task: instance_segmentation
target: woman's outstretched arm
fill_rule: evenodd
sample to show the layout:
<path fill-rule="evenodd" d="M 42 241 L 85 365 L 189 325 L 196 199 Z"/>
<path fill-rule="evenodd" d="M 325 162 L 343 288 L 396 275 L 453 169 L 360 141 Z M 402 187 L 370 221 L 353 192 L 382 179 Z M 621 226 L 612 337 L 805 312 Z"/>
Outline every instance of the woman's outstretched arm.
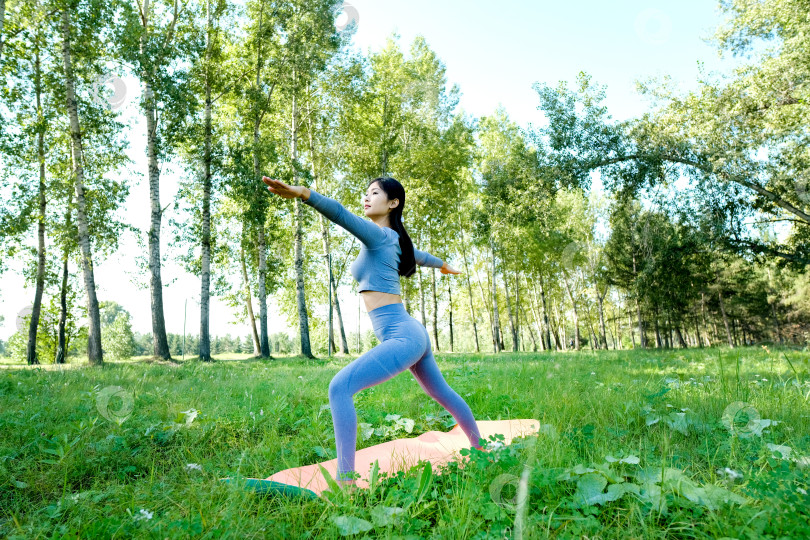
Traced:
<path fill-rule="evenodd" d="M 302 196 L 303 202 L 317 210 L 332 221 L 348 231 L 369 247 L 377 246 L 385 240 L 385 234 L 381 227 L 369 220 L 360 217 L 352 213 L 336 200 L 325 196 L 308 188 L 304 188 Z"/>
<path fill-rule="evenodd" d="M 418 250 L 414 247 L 414 252 L 415 262 L 421 266 L 424 266 L 438 268 L 442 268 L 444 264 L 442 260 L 429 253 L 422 251 Z"/>
<path fill-rule="evenodd" d="M 414 254 L 415 262 L 421 266 L 440 268 L 442 274 L 459 274 L 462 273 L 447 265 L 448 264 L 432 254 L 418 250 L 414 248 Z"/>
<path fill-rule="evenodd" d="M 266 177 L 261 178 L 271 191 L 285 198 L 301 197 L 304 203 L 316 209 L 325 216 L 351 233 L 363 242 L 367 247 L 373 247 L 382 243 L 385 239 L 385 232 L 377 225 L 371 221 L 361 218 L 350 212 L 336 200 L 322 195 L 308 188 L 301 186 L 289 186 L 283 182 Z"/>

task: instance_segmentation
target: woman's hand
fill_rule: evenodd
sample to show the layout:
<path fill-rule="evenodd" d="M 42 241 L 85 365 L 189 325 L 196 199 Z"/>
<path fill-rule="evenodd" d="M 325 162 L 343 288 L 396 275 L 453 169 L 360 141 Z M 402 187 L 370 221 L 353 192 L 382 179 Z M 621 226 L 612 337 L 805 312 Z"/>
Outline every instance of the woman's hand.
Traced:
<path fill-rule="evenodd" d="M 303 193 L 303 186 L 290 186 L 278 180 L 263 176 L 262 179 L 265 184 L 267 184 L 269 191 L 278 195 L 286 199 L 301 197 Z"/>
<path fill-rule="evenodd" d="M 440 270 L 442 274 L 460 274 L 461 272 L 452 268 L 452 267 L 448 266 L 446 262 L 444 262 L 443 265 Z"/>

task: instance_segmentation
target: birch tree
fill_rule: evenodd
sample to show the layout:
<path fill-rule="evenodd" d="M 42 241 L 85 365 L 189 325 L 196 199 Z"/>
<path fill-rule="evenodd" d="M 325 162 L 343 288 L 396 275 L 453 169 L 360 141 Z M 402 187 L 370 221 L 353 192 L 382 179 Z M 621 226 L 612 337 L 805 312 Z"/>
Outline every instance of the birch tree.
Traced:
<path fill-rule="evenodd" d="M 87 298 L 87 308 L 89 324 L 88 341 L 88 359 L 91 364 L 100 366 L 103 362 L 103 355 L 101 345 L 101 333 L 98 301 L 96 295 L 95 275 L 92 260 L 92 251 L 88 220 L 87 203 L 85 195 L 85 174 L 83 148 L 83 137 L 80 123 L 76 93 L 76 82 L 73 69 L 74 57 L 71 35 L 74 29 L 71 23 L 71 15 L 78 7 L 78 2 L 74 0 L 63 7 L 61 11 L 62 31 L 62 42 L 66 106 L 69 119 L 71 139 L 71 147 L 77 209 L 77 220 L 82 267 Z"/>
<path fill-rule="evenodd" d="M 163 281 L 161 275 L 161 228 L 164 209 L 161 205 L 160 196 L 161 161 L 167 163 L 181 133 L 178 128 L 188 113 L 187 107 L 193 100 L 186 82 L 188 64 L 193 63 L 193 48 L 189 42 L 193 35 L 193 10 L 188 8 L 192 0 L 145 0 L 137 3 L 122 3 L 121 20 L 116 41 L 120 49 L 119 53 L 139 79 L 142 92 L 140 104 L 146 123 L 147 174 L 150 197 L 150 224 L 148 235 L 151 310 L 154 353 L 156 357 L 167 359 L 171 357 L 166 336 L 163 302 Z"/>

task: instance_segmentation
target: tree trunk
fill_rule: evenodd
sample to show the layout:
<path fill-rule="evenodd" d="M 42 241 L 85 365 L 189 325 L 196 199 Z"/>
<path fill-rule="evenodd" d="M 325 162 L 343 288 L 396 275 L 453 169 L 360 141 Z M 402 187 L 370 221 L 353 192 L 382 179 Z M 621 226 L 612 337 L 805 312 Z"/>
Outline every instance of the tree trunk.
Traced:
<path fill-rule="evenodd" d="M 206 57 L 204 127 L 203 185 L 202 218 L 201 273 L 199 359 L 205 361 L 211 361 L 210 334 L 210 262 L 211 254 L 210 213 L 211 183 L 212 107 L 210 69 L 212 20 L 211 7 L 207 2 L 206 7 L 208 12 Z"/>
<path fill-rule="evenodd" d="M 718 291 L 719 305 L 723 319 L 726 331 L 728 342 L 730 348 L 734 348 L 734 344 L 731 332 L 729 325 L 728 318 L 724 306 L 722 294 L 722 291 Z"/>
<path fill-rule="evenodd" d="M 736 346 L 736 337 L 735 333 L 736 331 L 734 327 L 734 320 L 733 318 L 729 318 L 730 326 L 730 333 L 732 340 L 732 347 Z"/>
<path fill-rule="evenodd" d="M 250 287 L 249 277 L 247 272 L 244 248 L 240 243 L 240 258 L 243 280 L 245 285 L 247 310 L 249 318 L 249 323 L 251 328 L 253 341 L 254 356 L 260 356 L 261 354 L 260 342 L 256 326 L 255 318 L 252 305 L 252 295 Z"/>
<path fill-rule="evenodd" d="M 454 352 L 454 345 L 453 322 L 452 295 L 451 288 L 451 282 L 448 278 L 447 282 L 448 298 L 449 326 L 450 352 Z"/>
<path fill-rule="evenodd" d="M 635 299 L 637 315 L 637 319 L 639 338 L 639 342 L 640 348 L 645 349 L 647 348 L 647 343 L 645 331 L 644 331 L 642 315 L 638 298 Z"/>
<path fill-rule="evenodd" d="M 638 323 L 638 330 L 640 341 L 640 347 L 644 350 L 647 346 L 646 335 L 644 330 L 642 317 L 639 300 L 638 299 L 638 292 L 637 290 L 635 298 Z M 635 280 L 637 277 L 637 272 L 635 254 L 633 256 L 633 274 Z"/>
<path fill-rule="evenodd" d="M 674 331 L 675 331 L 675 335 L 678 340 L 679 344 L 680 347 L 685 349 L 688 348 L 687 344 L 684 339 L 681 332 L 680 327 L 681 326 L 675 326 Z"/>
<path fill-rule="evenodd" d="M 537 304 L 538 303 L 536 289 L 533 284 L 527 275 L 527 285 L 531 282 L 531 289 L 533 296 L 533 302 L 530 298 L 530 309 L 534 315 L 535 323 L 538 329 L 538 333 L 540 337 L 541 351 L 551 350 L 550 343 L 546 343 L 545 336 L 543 330 L 543 326 L 541 322 L 541 318 L 538 313 Z M 548 325 L 546 324 L 546 331 L 548 331 Z"/>
<path fill-rule="evenodd" d="M 339 327 L 340 331 L 342 351 L 343 354 L 349 354 L 349 348 L 345 329 L 345 325 L 342 317 L 342 313 L 337 292 L 338 286 L 333 277 L 332 276 L 331 285 L 333 292 L 334 305 L 336 312 Z"/>
<path fill-rule="evenodd" d="M 462 253 L 465 270 L 465 275 L 467 283 L 469 301 L 470 305 L 470 314 L 473 328 L 476 352 L 480 353 L 479 339 L 478 337 L 476 316 L 474 308 L 473 296 L 466 253 L 466 251 L 463 230 L 461 236 Z"/>
<path fill-rule="evenodd" d="M 88 348 L 88 358 L 91 365 L 103 365 L 103 356 L 101 344 L 100 319 L 98 302 L 96 292 L 84 187 L 84 174 L 82 140 L 82 134 L 79 122 L 73 75 L 72 56 L 70 37 L 70 9 L 62 9 L 63 54 L 66 98 L 69 118 L 72 147 L 72 160 L 74 169 L 75 189 L 77 204 L 77 219 L 80 245 L 82 254 L 81 260 L 87 297 L 87 308 L 89 323 Z"/>
<path fill-rule="evenodd" d="M 333 302 L 330 306 L 330 314 L 332 313 L 333 307 L 337 314 L 338 326 L 340 330 L 341 344 L 341 349 L 343 354 L 349 354 L 349 350 L 337 292 L 337 286 L 334 277 L 328 270 L 329 282 L 328 286 L 331 287 Z M 319 184 L 317 179 L 319 179 L 314 145 L 311 104 L 308 99 L 307 104 L 308 139 L 309 143 L 311 169 L 315 190 L 318 191 Z M 320 217 L 323 247 L 325 254 L 331 254 L 331 249 L 329 239 L 327 220 L 323 214 L 317 213 Z M 337 349 L 334 345 L 333 340 L 330 340 L 330 346 L 335 353 Z M 329 264 L 329 258 L 326 263 Z"/>
<path fill-rule="evenodd" d="M 667 312 L 666 317 L 666 330 L 664 338 L 666 348 L 674 348 L 673 325 L 672 326 L 671 314 Z"/>
<path fill-rule="evenodd" d="M 596 333 L 592 323 L 592 315 L 589 308 L 585 305 L 586 316 L 586 320 L 589 332 L 590 338 L 590 347 L 592 351 L 600 348 L 600 344 Z"/>
<path fill-rule="evenodd" d="M 653 315 L 655 336 L 656 348 L 661 349 L 663 346 L 662 339 L 660 331 L 657 307 Z"/>
<path fill-rule="evenodd" d="M 68 251 L 66 247 L 63 257 L 62 279 L 60 290 L 60 314 L 57 332 L 57 345 L 54 364 L 65 364 L 67 355 L 66 346 L 66 338 L 67 298 L 68 266 Z"/>
<path fill-rule="evenodd" d="M 713 340 L 716 340 L 716 332 L 713 337 L 710 337 L 711 326 L 707 322 L 706 318 L 705 297 L 705 293 L 701 290 L 701 304 L 702 320 L 706 335 L 707 346 L 710 347 L 712 346 Z"/>
<path fill-rule="evenodd" d="M 267 318 L 268 314 L 267 305 L 266 282 L 267 273 L 265 219 L 264 205 L 261 203 L 257 204 L 261 210 L 255 224 L 257 229 L 258 269 L 258 298 L 260 315 L 259 325 L 260 345 L 260 353 L 262 358 L 270 358 L 270 351 Z M 260 158 L 260 128 L 263 115 L 262 109 L 258 106 L 253 121 L 253 164 L 254 180 L 257 186 L 262 186 L 261 178 L 262 176 Z M 261 3 L 257 38 L 259 45 L 257 56 L 255 86 L 258 91 L 261 87 L 261 76 L 263 64 L 263 59 L 261 46 L 262 40 L 262 27 L 264 3 Z M 276 84 L 273 84 L 268 92 L 267 101 L 271 99 Z"/>
<path fill-rule="evenodd" d="M 598 312 L 600 323 L 601 338 L 602 344 L 605 350 L 609 349 L 608 348 L 607 337 L 607 332 L 605 323 L 603 303 L 604 297 L 607 293 L 607 286 L 605 290 L 605 295 L 600 295 L 597 287 L 595 287 L 596 296 L 597 298 Z"/>
<path fill-rule="evenodd" d="M 67 349 L 65 330 L 67 314 L 67 300 L 68 266 L 70 250 L 69 251 L 70 242 L 66 240 L 63 250 L 63 260 L 62 279 L 60 293 L 60 314 L 57 335 L 57 346 L 54 364 L 62 364 L 66 363 Z M 71 230 L 71 218 L 72 192 L 70 192 L 68 198 L 65 225 L 65 230 Z"/>
<path fill-rule="evenodd" d="M 610 339 L 613 343 L 613 349 L 614 351 L 618 350 L 622 348 L 622 338 L 621 331 L 619 328 L 619 321 L 614 310 L 612 318 L 608 320 L 608 332 L 610 332 Z M 613 323 L 613 331 L 611 331 L 610 326 L 610 321 L 614 322 Z"/>
<path fill-rule="evenodd" d="M 153 355 L 166 360 L 171 358 L 165 327 L 163 303 L 163 287 L 161 275 L 160 236 L 162 213 L 159 196 L 160 171 L 158 166 L 157 131 L 157 106 L 152 85 L 152 72 L 145 68 L 141 74 L 143 87 L 144 105 L 147 127 L 147 150 L 151 216 L 148 236 L 153 344 Z M 144 56 L 148 55 L 148 28 L 150 13 L 150 0 L 145 0 L 143 5 L 142 34 L 140 40 L 140 53 Z"/>
<path fill-rule="evenodd" d="M 544 290 L 544 286 L 542 272 L 538 276 L 541 303 L 542 303 L 543 318 L 546 330 L 546 338 L 548 345 L 549 350 L 552 350 L 548 312 Z"/>
<path fill-rule="evenodd" d="M 512 341 L 513 352 L 519 351 L 519 342 L 515 320 L 515 316 L 513 312 L 511 300 L 508 285 L 508 273 L 506 270 L 503 272 L 505 296 L 507 305 L 507 313 L 509 318 L 511 334 L 513 342 Z"/>
<path fill-rule="evenodd" d="M 672 335 L 672 327 L 669 313 L 666 313 L 666 317 L 664 321 L 665 325 L 663 336 L 663 342 L 665 348 L 673 348 Z"/>
<path fill-rule="evenodd" d="M 492 276 L 491 280 L 492 290 L 493 320 L 493 339 L 495 352 L 498 353 L 504 348 L 500 340 L 500 327 L 498 307 L 496 283 L 497 283 L 497 271 L 494 247 L 491 237 L 490 239 L 490 245 L 492 253 Z"/>
<path fill-rule="evenodd" d="M 39 38 L 37 42 L 35 54 L 35 86 L 37 110 L 37 119 L 39 124 L 37 138 L 37 145 L 39 168 L 38 194 L 39 198 L 38 233 L 38 258 L 35 297 L 30 320 L 27 348 L 27 361 L 28 365 L 39 364 L 36 348 L 38 325 L 40 317 L 45 275 L 45 226 L 46 216 L 45 177 L 44 122 L 42 111 L 41 95 L 42 91 L 41 78 L 41 67 L 39 49 Z"/>
<path fill-rule="evenodd" d="M 536 337 L 533 331 L 532 325 L 530 324 L 529 319 L 526 313 L 526 309 L 521 303 L 519 314 L 523 316 L 526 323 L 525 325 L 528 329 L 530 337 L 532 341 L 533 347 L 533 352 L 538 352 L 538 346 Z M 531 302 L 531 298 L 529 298 L 529 309 L 531 310 L 532 307 Z M 518 290 L 521 284 L 518 281 Z M 527 286 L 528 284 L 528 275 L 527 277 Z"/>
<path fill-rule="evenodd" d="M 491 308 L 491 302 L 485 293 L 481 280 L 477 280 L 477 283 L 482 300 L 482 305 L 485 306 L 488 319 L 490 323 L 490 330 L 492 334 L 494 326 L 494 321 Z M 493 345 L 493 351 L 496 349 Z"/>
<path fill-rule="evenodd" d="M 631 336 L 632 348 L 634 349 L 636 348 L 635 335 L 634 328 L 631 316 L 628 313 L 628 325 L 630 330 Z"/>
<path fill-rule="evenodd" d="M 258 296 L 260 312 L 259 319 L 260 343 L 261 354 L 262 358 L 270 358 L 268 327 L 267 320 L 268 316 L 266 286 L 267 267 L 266 256 L 266 239 L 263 220 L 258 226 L 258 236 L 257 247 L 259 252 L 258 277 L 259 281 L 258 286 Z"/>
<path fill-rule="evenodd" d="M 575 350 L 579 351 L 581 347 L 578 311 L 577 306 L 566 274 L 563 270 L 563 279 L 565 287 L 567 291 L 572 304 L 574 320 L 575 340 L 575 345 L 574 343 Z"/>
<path fill-rule="evenodd" d="M 300 198 L 295 197 L 295 261 L 296 287 L 296 295 L 299 319 L 299 323 L 301 354 L 308 358 L 314 358 L 311 351 L 305 289 L 304 284 L 303 259 L 303 203 Z M 291 120 L 291 156 L 293 167 L 293 184 L 297 184 L 297 171 L 296 167 L 298 159 L 297 150 L 297 103 L 295 90 L 293 90 Z M 293 69 L 293 88 L 295 88 L 295 69 Z"/>
<path fill-rule="evenodd" d="M 567 350 L 567 345 L 565 331 L 565 324 L 562 319 L 556 302 L 552 300 L 551 303 L 551 308 L 552 314 L 551 319 L 553 326 L 553 336 L 557 350 L 562 351 Z"/>

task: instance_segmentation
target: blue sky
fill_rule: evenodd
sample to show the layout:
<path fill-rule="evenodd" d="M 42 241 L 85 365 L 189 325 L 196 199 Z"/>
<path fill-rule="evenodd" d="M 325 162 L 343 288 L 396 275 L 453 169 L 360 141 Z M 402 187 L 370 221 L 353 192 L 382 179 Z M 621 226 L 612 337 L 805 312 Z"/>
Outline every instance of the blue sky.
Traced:
<path fill-rule="evenodd" d="M 448 83 L 458 83 L 463 94 L 461 106 L 476 117 L 490 114 L 500 102 L 515 121 L 522 125 L 541 121 L 532 84 L 538 82 L 555 85 L 559 81 L 574 81 L 578 72 L 585 71 L 593 76 L 594 81 L 607 86 L 607 102 L 614 117 L 621 119 L 641 114 L 649 107 L 635 92 L 635 80 L 668 74 L 685 88 L 693 88 L 698 75 L 698 61 L 704 62 L 706 69 L 727 70 L 733 61 L 719 59 L 715 45 L 702 41 L 711 36 L 722 20 L 716 2 L 688 0 L 680 2 L 642 1 L 596 2 L 505 1 L 500 3 L 448 1 L 433 2 L 418 0 L 409 2 L 370 0 L 353 0 L 359 19 L 355 42 L 362 51 L 377 50 L 394 31 L 399 32 L 401 45 L 406 51 L 415 36 L 421 34 L 446 65 Z"/>
<path fill-rule="evenodd" d="M 514 122 L 524 127 L 543 123 L 533 85 L 537 82 L 555 85 L 560 81 L 573 82 L 580 71 L 589 73 L 595 82 L 606 86 L 608 108 L 616 120 L 640 115 L 651 106 L 635 92 L 635 81 L 668 74 L 683 91 L 695 88 L 699 73 L 698 62 L 703 62 L 705 71 L 728 72 L 737 62 L 731 58 L 720 59 L 715 46 L 704 41 L 722 21 L 716 2 L 689 0 L 679 2 L 641 1 L 603 2 L 592 1 L 562 2 L 504 0 L 499 3 L 450 1 L 355 0 L 350 3 L 359 17 L 353 45 L 364 52 L 379 50 L 394 31 L 399 34 L 400 47 L 407 52 L 415 36 L 422 35 L 445 65 L 448 84 L 458 84 L 462 93 L 460 107 L 471 116 L 489 116 L 501 104 Z M 134 330 L 150 332 L 151 324 L 148 291 L 137 287 L 134 282 L 147 283 L 147 276 L 134 268 L 134 256 L 141 251 L 133 238 L 125 238 L 120 253 L 96 265 L 99 300 L 116 300 L 132 313 Z M 164 292 L 167 331 L 182 334 L 184 301 L 188 299 L 187 332 L 199 333 L 199 280 L 168 261 L 163 270 L 164 283 L 172 283 Z M 0 312 L 6 319 L 0 326 L 0 339 L 7 339 L 16 329 L 16 314 L 33 301 L 33 289 L 26 288 L 17 270 L 4 275 Z M 138 91 L 136 81 L 124 77 L 127 86 L 122 115 L 135 120 L 128 134 L 134 171 L 145 171 L 144 147 L 145 131 L 133 103 Z M 211 333 L 247 336 L 250 328 L 234 318 L 224 304 L 213 298 L 211 310 Z M 124 213 L 133 225 L 147 229 L 148 187 L 142 175 L 140 182 L 133 186 Z M 371 329 L 363 306 L 358 320 L 358 297 L 346 285 L 340 295 L 348 310 L 347 331 Z M 161 193 L 162 205 L 170 204 L 177 190 L 176 179 L 167 168 L 163 171 Z M 293 335 L 296 327 L 280 317 L 274 304 L 270 302 L 270 332 L 285 331 Z M 169 208 L 164 219 L 165 241 L 168 235 Z M 326 314 L 325 306 L 314 306 L 316 315 Z M 344 24 L 345 14 L 335 22 Z"/>

